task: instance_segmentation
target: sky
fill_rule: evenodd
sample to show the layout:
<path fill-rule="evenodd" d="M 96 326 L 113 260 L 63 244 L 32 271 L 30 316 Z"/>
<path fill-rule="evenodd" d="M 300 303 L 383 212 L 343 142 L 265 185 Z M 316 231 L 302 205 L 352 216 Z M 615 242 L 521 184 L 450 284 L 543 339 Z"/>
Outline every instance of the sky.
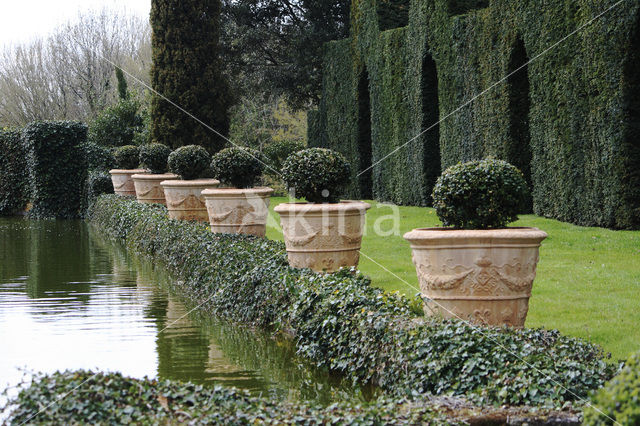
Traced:
<path fill-rule="evenodd" d="M 9 45 L 24 42 L 39 36 L 45 36 L 60 24 L 76 18 L 79 12 L 85 12 L 89 10 L 100 10 L 106 8 L 129 12 L 141 16 L 148 16 L 150 10 L 151 0 L 0 0 L 1 9 L 0 18 L 0 45 Z"/>

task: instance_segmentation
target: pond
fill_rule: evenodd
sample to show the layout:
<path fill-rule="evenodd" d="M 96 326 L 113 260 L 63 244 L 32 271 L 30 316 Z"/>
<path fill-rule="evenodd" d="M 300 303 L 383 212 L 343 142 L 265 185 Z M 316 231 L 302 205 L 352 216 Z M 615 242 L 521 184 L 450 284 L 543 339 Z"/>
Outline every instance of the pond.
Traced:
<path fill-rule="evenodd" d="M 325 404 L 351 395 L 353 391 L 338 379 L 309 366 L 297 358 L 291 342 L 214 319 L 198 316 L 171 292 L 171 277 L 148 261 L 130 255 L 123 247 L 105 240 L 83 221 L 35 221 L 23 219 L 0 219 L 0 391 L 19 382 L 25 371 L 51 372 L 68 369 L 88 369 L 119 372 L 134 377 L 155 377 L 242 388 L 254 394 L 290 401 L 302 400 Z"/>

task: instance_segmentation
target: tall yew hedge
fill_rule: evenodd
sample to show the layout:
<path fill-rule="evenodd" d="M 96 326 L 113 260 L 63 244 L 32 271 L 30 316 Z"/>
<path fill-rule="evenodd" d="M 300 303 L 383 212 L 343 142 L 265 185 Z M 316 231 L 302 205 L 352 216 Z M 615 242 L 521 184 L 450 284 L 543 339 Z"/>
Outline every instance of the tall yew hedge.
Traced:
<path fill-rule="evenodd" d="M 345 154 L 352 164 L 361 164 L 362 121 L 358 121 L 362 93 L 361 76 L 366 69 L 370 84 L 372 164 L 401 148 L 372 169 L 373 197 L 402 204 L 429 205 L 432 186 L 439 171 L 458 162 L 493 156 L 521 166 L 532 187 L 534 213 L 578 224 L 616 228 L 640 228 L 640 73 L 636 72 L 640 58 L 640 3 L 626 0 L 597 20 L 591 20 L 615 4 L 617 0 L 411 0 L 407 26 L 383 31 L 390 20 L 381 15 L 393 1 L 353 0 L 350 39 L 328 43 L 325 52 L 322 101 L 315 120 L 324 125 L 324 131 L 310 134 L 310 144 L 322 143 Z M 503 78 L 533 58 L 528 66 L 507 80 Z M 575 31 L 573 35 L 547 52 L 547 48 Z M 420 137 L 421 131 L 437 121 L 443 121 Z M 360 194 L 359 184 L 354 180 L 353 196 Z"/>
<path fill-rule="evenodd" d="M 229 124 L 228 108 L 231 102 L 229 89 L 222 74 L 219 43 L 221 0 L 153 0 L 151 11 L 153 62 L 151 74 L 153 88 L 171 102 L 157 95 L 152 98 L 151 111 L 151 136 L 154 142 L 158 142 L 174 148 L 194 144 L 203 146 L 211 153 L 217 152 L 224 146 L 225 140 L 171 103 L 172 102 L 225 136 L 228 134 Z"/>

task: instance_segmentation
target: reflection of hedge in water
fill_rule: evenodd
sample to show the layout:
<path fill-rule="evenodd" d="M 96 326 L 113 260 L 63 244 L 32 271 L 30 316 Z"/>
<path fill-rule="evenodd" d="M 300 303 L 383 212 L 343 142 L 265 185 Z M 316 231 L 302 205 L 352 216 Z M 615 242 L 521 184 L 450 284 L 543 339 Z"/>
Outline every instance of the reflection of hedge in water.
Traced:
<path fill-rule="evenodd" d="M 27 276 L 29 268 L 30 246 L 30 222 L 23 219 L 8 219 L 0 218 L 0 281 L 7 280 L 13 280 Z"/>
<path fill-rule="evenodd" d="M 588 22 L 618 2 L 614 0 L 492 0 L 404 0 L 410 7 L 408 26 L 381 32 L 380 15 L 394 0 L 354 0 L 352 8 L 351 39 L 327 43 L 325 51 L 322 100 L 309 131 L 309 144 L 329 147 L 343 152 L 354 165 L 376 163 L 441 118 L 445 121 L 388 158 L 373 170 L 373 194 L 376 199 L 410 205 L 429 205 L 432 185 L 440 170 L 456 163 L 492 155 L 520 166 L 533 184 L 533 208 L 537 214 L 580 224 L 623 228 L 640 227 L 640 75 L 637 71 L 640 58 L 640 4 L 635 1 L 624 1 L 593 23 Z M 369 113 L 358 108 L 370 94 L 372 159 L 362 158 L 362 129 Z M 491 86 L 530 59 L 545 54 L 502 84 Z M 579 28 L 577 33 L 548 52 L 544 51 Z M 491 90 L 458 111 L 459 107 L 492 86 Z M 351 195 L 360 195 L 357 180 Z M 366 72 L 369 80 L 368 88 L 361 83 Z"/>
<path fill-rule="evenodd" d="M 162 263 L 179 278 L 178 288 L 195 303 L 202 303 L 202 309 L 238 321 L 295 335 L 297 352 L 322 367 L 341 372 L 354 382 L 378 384 L 384 390 L 394 395 L 430 393 L 463 395 L 475 401 L 499 404 L 562 404 L 585 396 L 611 376 L 614 368 L 606 364 L 599 348 L 581 340 L 562 336 L 556 331 L 539 330 L 481 329 L 462 322 L 423 318 L 421 309 L 403 296 L 391 295 L 371 286 L 365 277 L 344 271 L 336 274 L 319 275 L 307 270 L 298 270 L 288 267 L 283 243 L 244 236 L 212 234 L 206 225 L 168 220 L 166 209 L 107 196 L 99 198 L 90 219 L 109 235 Z"/>

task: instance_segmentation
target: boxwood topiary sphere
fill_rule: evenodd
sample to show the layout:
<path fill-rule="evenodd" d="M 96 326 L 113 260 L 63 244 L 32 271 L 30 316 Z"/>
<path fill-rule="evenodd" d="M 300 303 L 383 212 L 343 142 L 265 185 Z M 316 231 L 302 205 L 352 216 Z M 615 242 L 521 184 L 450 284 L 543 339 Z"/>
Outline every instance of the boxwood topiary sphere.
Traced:
<path fill-rule="evenodd" d="M 116 167 L 120 169 L 130 170 L 138 168 L 140 161 L 140 151 L 139 147 L 132 145 L 127 145 L 117 148 L 114 153 L 114 157 L 116 162 Z"/>
<path fill-rule="evenodd" d="M 265 171 L 269 173 L 275 173 L 282 169 L 285 160 L 292 154 L 306 148 L 302 142 L 294 140 L 280 140 L 272 143 L 266 146 L 263 151 L 268 161 L 271 168 Z"/>
<path fill-rule="evenodd" d="M 140 147 L 139 161 L 142 166 L 147 169 L 153 174 L 162 174 L 167 172 L 167 166 L 168 158 L 171 153 L 171 149 L 166 145 L 158 143 L 152 143 Z"/>
<path fill-rule="evenodd" d="M 283 166 L 282 174 L 288 189 L 295 189 L 295 196 L 305 198 L 308 202 L 317 203 L 323 202 L 328 203 L 338 202 L 341 195 L 340 191 L 344 185 L 350 178 L 350 166 L 342 154 L 334 151 L 322 148 L 311 148 L 294 153 L 288 157 Z"/>
<path fill-rule="evenodd" d="M 261 154 L 254 149 L 233 147 L 224 149 L 212 156 L 211 169 L 214 177 L 223 183 L 238 188 L 249 188 L 254 187 L 262 173 L 264 168 L 264 161 Z"/>
<path fill-rule="evenodd" d="M 637 353 L 629 359 L 624 369 L 593 396 L 591 406 L 586 408 L 584 414 L 584 425 L 612 425 L 614 419 L 618 424 L 627 425 L 640 425 L 640 353 Z"/>
<path fill-rule="evenodd" d="M 180 176 L 185 180 L 191 180 L 203 177 L 210 165 L 211 157 L 204 147 L 196 145 L 188 145 L 179 148 L 170 154 L 168 158 L 168 163 L 169 171 Z"/>
<path fill-rule="evenodd" d="M 522 173 L 515 167 L 504 161 L 492 159 L 486 159 L 456 165 L 446 169 L 437 181 L 433 191 L 433 202 L 438 216 L 442 221 L 444 225 L 462 229 L 477 229 L 500 228 L 517 219 L 517 215 L 525 199 L 528 189 Z"/>

